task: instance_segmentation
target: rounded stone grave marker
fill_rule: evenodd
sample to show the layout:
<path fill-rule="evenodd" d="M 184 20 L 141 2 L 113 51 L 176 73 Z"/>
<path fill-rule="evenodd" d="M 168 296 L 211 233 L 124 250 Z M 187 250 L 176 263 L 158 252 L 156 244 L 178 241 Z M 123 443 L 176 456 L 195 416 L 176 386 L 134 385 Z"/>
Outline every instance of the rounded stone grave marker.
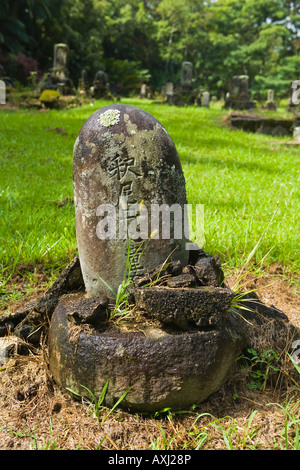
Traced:
<path fill-rule="evenodd" d="M 184 177 L 179 157 L 172 139 L 162 125 L 150 114 L 133 106 L 116 104 L 103 107 L 92 114 L 83 125 L 74 146 L 73 161 L 73 174 L 77 240 L 81 267 L 88 297 L 116 292 L 127 273 L 133 279 L 160 264 L 170 257 L 174 260 L 179 260 L 186 265 L 188 261 L 188 251 L 186 245 L 188 236 L 187 217 L 185 217 L 186 193 Z"/>
<path fill-rule="evenodd" d="M 79 256 L 86 292 L 74 292 L 61 296 L 51 318 L 48 340 L 49 348 L 49 364 L 55 381 L 63 387 L 83 396 L 87 390 L 99 398 L 103 392 L 103 387 L 108 383 L 104 404 L 111 407 L 123 397 L 120 406 L 132 411 L 151 412 L 166 408 L 181 409 L 202 401 L 215 391 L 226 378 L 244 343 L 245 331 L 240 318 L 230 308 L 234 294 L 226 288 L 197 285 L 197 279 L 205 265 L 199 252 L 188 267 L 190 244 L 188 240 L 185 182 L 179 158 L 174 143 L 162 125 L 151 115 L 134 107 L 125 105 L 110 105 L 96 111 L 83 126 L 74 146 L 74 193 L 76 217 L 76 227 Z M 150 269 L 161 270 L 165 260 L 173 260 L 173 284 L 161 287 L 145 285 L 133 288 L 134 307 L 130 315 L 119 322 L 109 316 L 111 289 L 116 292 L 126 274 L 132 278 L 148 278 Z M 188 279 L 189 287 L 180 287 Z"/>

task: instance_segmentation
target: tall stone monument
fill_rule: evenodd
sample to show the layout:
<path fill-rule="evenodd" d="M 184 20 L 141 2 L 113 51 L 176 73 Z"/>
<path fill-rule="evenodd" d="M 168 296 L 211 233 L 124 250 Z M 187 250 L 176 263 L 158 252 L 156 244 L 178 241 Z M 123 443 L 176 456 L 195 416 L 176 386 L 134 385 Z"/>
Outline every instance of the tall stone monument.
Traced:
<path fill-rule="evenodd" d="M 54 52 L 53 67 L 52 72 L 53 70 L 53 75 L 58 77 L 57 78 L 61 81 L 62 81 L 66 80 L 67 76 L 67 64 L 68 46 L 65 44 L 60 43 L 54 45 Z"/>
<path fill-rule="evenodd" d="M 182 63 L 181 74 L 181 91 L 184 92 L 190 91 L 192 89 L 193 69 L 193 65 L 191 62 L 185 61 Z"/>
<path fill-rule="evenodd" d="M 183 61 L 181 67 L 181 72 L 180 81 L 179 85 L 174 88 L 172 83 L 168 82 L 164 87 L 163 93 L 162 93 L 165 98 L 167 103 L 173 105 L 180 106 L 189 105 L 193 105 L 197 96 L 197 92 L 194 85 L 193 74 L 193 64 L 188 61 Z"/>
<path fill-rule="evenodd" d="M 225 104 L 225 108 L 230 108 L 238 110 L 249 109 L 253 108 L 255 106 L 251 99 L 251 93 L 249 90 L 249 78 L 246 74 L 232 77 L 231 85 L 229 93 L 226 98 Z"/>
<path fill-rule="evenodd" d="M 53 67 L 51 73 L 51 77 L 54 82 L 56 82 L 56 89 L 62 94 L 66 94 L 66 87 L 69 80 L 69 76 L 67 67 L 68 47 L 66 44 L 60 43 L 54 45 L 54 50 Z"/>
<path fill-rule="evenodd" d="M 49 89 L 52 90 L 57 90 L 62 95 L 72 94 L 75 93 L 74 87 L 72 81 L 69 76 L 67 65 L 68 59 L 68 48 L 67 44 L 62 43 L 58 43 L 54 45 L 54 49 L 53 66 L 47 79 L 42 83 L 41 90 Z"/>

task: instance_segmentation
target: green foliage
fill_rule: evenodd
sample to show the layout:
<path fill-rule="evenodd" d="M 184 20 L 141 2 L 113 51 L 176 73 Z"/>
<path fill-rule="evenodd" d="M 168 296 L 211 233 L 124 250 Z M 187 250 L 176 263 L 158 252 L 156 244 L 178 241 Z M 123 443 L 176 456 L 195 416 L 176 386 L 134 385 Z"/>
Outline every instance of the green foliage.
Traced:
<path fill-rule="evenodd" d="M 270 372 L 276 372 L 280 369 L 276 365 L 276 361 L 278 361 L 279 357 L 277 353 L 273 350 L 266 350 L 259 354 L 253 349 L 248 349 L 247 351 L 248 355 L 240 357 L 239 360 L 244 360 L 245 362 L 241 363 L 241 369 L 247 370 L 246 376 L 247 380 L 247 385 L 250 390 L 264 390 L 267 382 L 270 377 Z"/>
<path fill-rule="evenodd" d="M 158 0 L 147 2 L 136 0 L 11 0 L 3 5 L 0 14 L 0 34 L 1 62 L 6 65 L 8 53 L 22 53 L 38 61 L 40 70 L 44 73 L 52 66 L 53 42 L 66 42 L 69 47 L 69 69 L 74 82 L 80 77 L 82 68 L 87 71 L 90 81 L 94 78 L 96 72 L 106 66 L 111 85 L 115 86 L 124 80 L 125 92 L 131 93 L 133 82 L 148 79 L 152 88 L 159 90 L 166 81 L 180 82 L 181 61 L 188 60 L 193 62 L 195 83 L 220 97 L 222 93 L 226 93 L 232 76 L 239 74 L 248 74 L 255 98 L 261 99 L 271 85 L 279 97 L 286 97 L 289 91 L 290 81 L 298 78 L 300 41 L 299 37 L 300 15 L 299 3 L 280 0 L 220 0 L 207 2 L 203 0 Z"/>
<path fill-rule="evenodd" d="M 95 415 L 99 422 L 104 423 L 110 415 L 118 406 L 124 399 L 131 389 L 131 386 L 124 392 L 108 412 L 102 418 L 102 414 L 105 413 L 106 409 L 104 402 L 107 390 L 109 384 L 108 379 L 104 385 L 98 398 L 90 389 L 82 385 L 80 386 L 86 390 L 91 398 L 91 400 L 89 403 L 92 407 L 94 415 Z M 81 395 L 69 388 L 66 389 L 76 396 L 81 397 Z"/>
<path fill-rule="evenodd" d="M 293 398 L 286 400 L 283 404 L 275 403 L 271 403 L 267 405 L 274 406 L 280 409 L 284 418 L 284 427 L 281 432 L 279 436 L 274 437 L 274 448 L 278 448 L 281 450 L 300 450 L 300 430 L 299 407 L 300 403 Z"/>
<path fill-rule="evenodd" d="M 56 439 L 52 440 L 45 441 L 42 437 L 37 436 L 36 432 L 35 432 L 39 425 L 39 424 L 34 426 L 32 432 L 24 425 L 24 430 L 20 431 L 19 430 L 15 430 L 10 426 L 4 426 L 0 427 L 0 430 L 5 430 L 10 434 L 17 437 L 24 438 L 29 438 L 31 442 L 30 447 L 31 450 L 59 450 Z M 52 433 L 52 424 L 50 420 L 50 437 Z"/>
<path fill-rule="evenodd" d="M 247 270 L 259 270 L 275 262 L 281 262 L 285 272 L 299 272 L 299 226 L 300 194 L 299 183 L 300 171 L 298 149 L 292 146 L 277 145 L 280 138 L 243 133 L 237 130 L 231 130 L 219 124 L 225 113 L 212 105 L 210 109 L 189 107 L 183 108 L 155 105 L 145 101 L 129 99 L 121 101 L 143 109 L 156 117 L 165 127 L 173 139 L 181 160 L 186 181 L 187 197 L 190 204 L 204 204 L 205 218 L 205 251 L 219 255 L 225 270 L 247 265 Z M 72 149 L 81 126 L 94 110 L 106 105 L 107 101 L 97 101 L 94 107 L 88 105 L 73 109 L 53 110 L 43 113 L 23 110 L 17 112 L 1 111 L 0 132 L 2 147 L 0 166 L 0 213 L 5 223 L 0 226 L 0 270 L 3 294 L 1 302 L 17 295 L 17 291 L 8 283 L 17 272 L 19 266 L 30 263 L 39 264 L 55 273 L 57 269 L 61 269 L 77 251 L 73 203 L 57 206 L 56 201 L 73 197 L 72 176 Z M 57 128 L 65 130 L 67 135 L 48 130 Z"/>
<path fill-rule="evenodd" d="M 148 82 L 151 77 L 150 73 L 147 69 L 143 69 L 141 63 L 137 61 L 120 60 L 111 58 L 109 58 L 104 61 L 106 70 L 108 74 L 110 82 L 117 89 L 121 83 L 121 91 L 123 95 L 127 95 L 131 93 L 139 94 L 140 89 L 140 85 L 144 82 Z"/>
<path fill-rule="evenodd" d="M 129 237 L 128 241 L 126 263 L 123 279 L 122 283 L 118 287 L 117 292 L 115 292 L 107 282 L 98 275 L 98 276 L 101 281 L 111 292 L 115 300 L 115 304 L 113 309 L 110 313 L 110 319 L 114 320 L 117 322 L 124 320 L 132 314 L 134 306 L 130 304 L 129 299 L 129 289 L 133 282 L 132 277 L 132 271 L 135 267 L 138 262 L 140 256 L 147 245 L 147 243 L 142 242 L 136 250 L 131 260 L 130 257 L 130 252 L 131 240 Z"/>

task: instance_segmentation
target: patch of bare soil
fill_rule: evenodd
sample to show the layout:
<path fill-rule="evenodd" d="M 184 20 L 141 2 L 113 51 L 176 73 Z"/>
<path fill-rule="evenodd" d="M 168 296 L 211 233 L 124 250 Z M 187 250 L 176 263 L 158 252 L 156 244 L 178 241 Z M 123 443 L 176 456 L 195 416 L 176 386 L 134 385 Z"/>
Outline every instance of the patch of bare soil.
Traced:
<path fill-rule="evenodd" d="M 175 414 L 162 413 L 155 416 L 142 416 L 117 409 L 108 416 L 109 408 L 102 408 L 99 417 L 95 415 L 93 406 L 86 401 L 77 401 L 65 391 L 60 389 L 53 381 L 48 368 L 46 337 L 40 349 L 30 348 L 29 356 L 15 355 L 0 367 L 0 450 L 56 449 L 71 450 L 79 449 L 94 450 L 160 450 L 169 449 L 173 450 L 214 449 L 226 449 L 229 442 L 234 449 L 264 449 L 285 448 L 284 429 L 286 415 L 283 409 L 289 399 L 295 416 L 299 417 L 300 393 L 287 379 L 285 386 L 278 386 L 278 380 L 268 385 L 263 391 L 247 389 L 245 373 L 236 367 L 227 383 L 203 403 L 183 414 Z M 284 312 L 293 324 L 300 327 L 300 296 L 293 285 L 280 274 L 274 270 L 259 276 L 248 274 L 243 280 L 245 290 L 255 289 L 260 299 L 268 305 L 273 305 Z M 291 447 L 295 438 L 295 427 L 290 427 L 288 439 Z M 227 280 L 231 286 L 236 282 L 236 275 Z M 282 408 L 273 403 L 282 404 Z"/>
<path fill-rule="evenodd" d="M 293 276 L 293 280 L 289 279 L 283 274 L 283 270 L 280 264 L 274 264 L 269 270 L 262 275 L 256 276 L 255 274 L 249 273 L 241 279 L 239 284 L 242 288 L 243 291 L 254 291 L 258 296 L 260 300 L 268 306 L 272 305 L 285 313 L 288 317 L 290 322 L 298 328 L 300 328 L 300 274 Z M 227 279 L 228 286 L 232 288 L 237 281 L 239 274 L 238 273 Z"/>

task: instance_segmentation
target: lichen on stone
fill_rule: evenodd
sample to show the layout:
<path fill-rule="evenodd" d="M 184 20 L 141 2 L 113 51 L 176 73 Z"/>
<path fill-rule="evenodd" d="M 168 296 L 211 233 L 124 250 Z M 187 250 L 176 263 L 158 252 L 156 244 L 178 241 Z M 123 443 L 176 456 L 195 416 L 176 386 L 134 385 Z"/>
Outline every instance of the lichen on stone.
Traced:
<path fill-rule="evenodd" d="M 108 110 L 102 114 L 100 116 L 98 120 L 104 127 L 108 127 L 114 125 L 118 123 L 120 119 L 120 111 L 116 109 L 110 109 Z"/>

